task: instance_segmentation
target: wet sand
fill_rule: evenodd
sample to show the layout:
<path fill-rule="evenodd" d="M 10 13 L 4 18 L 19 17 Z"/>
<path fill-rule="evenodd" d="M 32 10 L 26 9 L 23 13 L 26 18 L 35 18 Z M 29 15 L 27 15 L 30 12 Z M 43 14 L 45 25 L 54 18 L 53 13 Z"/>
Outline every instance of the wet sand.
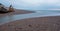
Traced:
<path fill-rule="evenodd" d="M 26 19 L 18 20 L 11 22 L 1 25 L 0 26 L 0 31 L 60 31 L 60 16 L 51 16 L 47 17 L 41 17 L 37 18 L 39 17 L 34 18 L 30 18 Z"/>

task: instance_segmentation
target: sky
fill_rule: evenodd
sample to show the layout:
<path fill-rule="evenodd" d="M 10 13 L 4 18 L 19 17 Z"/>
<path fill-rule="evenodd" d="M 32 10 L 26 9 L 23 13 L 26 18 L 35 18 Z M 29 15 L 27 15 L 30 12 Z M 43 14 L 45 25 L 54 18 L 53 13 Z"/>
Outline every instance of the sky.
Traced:
<path fill-rule="evenodd" d="M 0 3 L 2 3 L 7 6 L 11 5 L 11 4 L 15 7 L 13 8 L 21 9 L 34 10 L 41 10 L 45 9 L 43 10 L 48 9 L 53 9 L 60 10 L 60 0 L 0 0 Z"/>

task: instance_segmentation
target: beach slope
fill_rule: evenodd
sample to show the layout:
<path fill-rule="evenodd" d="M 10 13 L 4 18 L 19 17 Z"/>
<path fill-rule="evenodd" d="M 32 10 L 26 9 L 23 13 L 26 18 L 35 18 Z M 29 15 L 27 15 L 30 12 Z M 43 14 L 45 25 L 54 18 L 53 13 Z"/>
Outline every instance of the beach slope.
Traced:
<path fill-rule="evenodd" d="M 8 23 L 1 25 L 0 26 L 0 31 L 59 31 L 60 29 L 60 16 L 51 16 L 47 17 L 42 17 L 30 18 L 26 19 L 18 20 Z"/>

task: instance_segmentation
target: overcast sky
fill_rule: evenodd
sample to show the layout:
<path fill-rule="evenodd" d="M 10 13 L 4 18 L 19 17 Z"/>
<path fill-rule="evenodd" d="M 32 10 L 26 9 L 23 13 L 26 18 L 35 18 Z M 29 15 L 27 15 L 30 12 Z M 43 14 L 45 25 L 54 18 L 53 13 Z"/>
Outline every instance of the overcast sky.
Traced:
<path fill-rule="evenodd" d="M 22 9 L 29 9 L 33 10 L 37 9 L 35 10 L 39 9 L 37 10 L 44 9 L 60 9 L 60 0 L 0 0 L 0 3 L 2 3 L 8 6 L 11 4 L 13 4 L 15 8 Z"/>

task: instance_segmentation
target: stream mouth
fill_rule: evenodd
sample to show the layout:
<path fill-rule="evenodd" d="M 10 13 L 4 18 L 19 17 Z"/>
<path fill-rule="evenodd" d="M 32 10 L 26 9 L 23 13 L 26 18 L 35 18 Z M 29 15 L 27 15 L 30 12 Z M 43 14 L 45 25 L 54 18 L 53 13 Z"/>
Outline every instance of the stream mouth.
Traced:
<path fill-rule="evenodd" d="M 60 11 L 36 11 L 36 13 L 25 14 L 17 15 L 9 15 L 11 16 L 7 15 L 9 16 L 4 16 L 0 17 L 0 25 L 6 23 L 13 21 L 19 20 L 22 19 L 33 18 L 37 17 L 41 17 L 52 16 L 60 16 Z"/>

